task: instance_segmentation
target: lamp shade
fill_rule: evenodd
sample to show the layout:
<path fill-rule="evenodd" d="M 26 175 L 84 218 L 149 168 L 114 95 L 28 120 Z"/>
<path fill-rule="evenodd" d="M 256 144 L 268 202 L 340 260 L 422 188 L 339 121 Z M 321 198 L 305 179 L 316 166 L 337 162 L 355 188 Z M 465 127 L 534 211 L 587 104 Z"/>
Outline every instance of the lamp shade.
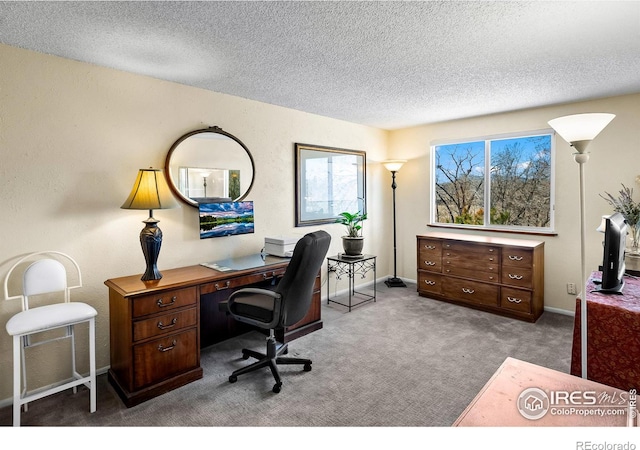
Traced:
<path fill-rule="evenodd" d="M 395 172 L 399 171 L 403 164 L 407 162 L 406 160 L 388 160 L 383 162 L 383 164 L 387 170 L 391 172 Z"/>
<path fill-rule="evenodd" d="M 142 210 L 167 209 L 177 207 L 178 205 L 168 186 L 162 170 L 149 168 L 150 169 L 140 169 L 129 196 L 120 208 L 127 209 L 138 209 Z"/>
<path fill-rule="evenodd" d="M 615 114 L 605 113 L 587 113 L 564 116 L 551 120 L 547 123 L 568 143 L 573 143 L 581 141 L 591 141 L 615 118 Z"/>

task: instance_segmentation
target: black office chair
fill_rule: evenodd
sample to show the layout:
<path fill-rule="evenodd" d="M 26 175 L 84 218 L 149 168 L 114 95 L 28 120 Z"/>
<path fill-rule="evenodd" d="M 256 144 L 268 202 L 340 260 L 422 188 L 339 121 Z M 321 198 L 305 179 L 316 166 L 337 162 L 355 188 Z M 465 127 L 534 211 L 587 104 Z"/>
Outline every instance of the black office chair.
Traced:
<path fill-rule="evenodd" d="M 268 366 L 277 382 L 272 389 L 275 394 L 281 391 L 282 382 L 276 364 L 304 364 L 304 371 L 310 371 L 312 362 L 308 359 L 281 357 L 288 352 L 288 344 L 282 344 L 278 347 L 275 337 L 275 329 L 291 326 L 301 320 L 307 313 L 311 303 L 315 279 L 322 265 L 330 244 L 331 238 L 329 234 L 321 230 L 306 235 L 296 243 L 291 260 L 282 278 L 274 290 L 255 288 L 245 288 L 232 293 L 227 302 L 228 311 L 236 320 L 262 328 L 270 330 L 265 354 L 246 349 L 242 350 L 244 360 L 253 357 L 259 361 L 235 371 L 229 378 L 229 382 L 233 383 L 237 381 L 237 376 Z"/>

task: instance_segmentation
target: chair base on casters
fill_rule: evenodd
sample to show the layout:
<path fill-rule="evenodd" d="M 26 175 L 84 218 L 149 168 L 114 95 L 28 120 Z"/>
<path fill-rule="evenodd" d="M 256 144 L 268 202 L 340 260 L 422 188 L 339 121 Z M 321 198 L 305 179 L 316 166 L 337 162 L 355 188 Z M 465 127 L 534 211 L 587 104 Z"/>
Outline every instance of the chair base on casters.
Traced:
<path fill-rule="evenodd" d="M 275 393 L 279 393 L 282 386 L 281 378 L 277 366 L 279 364 L 300 364 L 304 365 L 303 371 L 311 371 L 311 367 L 312 361 L 308 359 L 288 357 L 280 356 L 288 353 L 288 344 L 282 344 L 278 349 L 276 340 L 272 331 L 270 335 L 267 339 L 267 354 L 262 353 L 247 349 L 242 350 L 244 360 L 252 357 L 258 360 L 252 364 L 237 370 L 232 373 L 229 378 L 229 383 L 235 383 L 237 380 L 237 376 L 257 370 L 268 366 L 276 382 L 272 390 Z"/>

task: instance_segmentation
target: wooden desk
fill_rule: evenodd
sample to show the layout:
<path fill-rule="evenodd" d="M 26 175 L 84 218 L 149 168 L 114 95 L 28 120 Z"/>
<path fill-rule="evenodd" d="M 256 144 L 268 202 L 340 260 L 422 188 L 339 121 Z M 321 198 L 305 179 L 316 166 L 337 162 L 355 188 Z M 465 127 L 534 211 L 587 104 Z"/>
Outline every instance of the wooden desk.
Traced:
<path fill-rule="evenodd" d="M 267 286 L 275 283 L 283 276 L 290 259 L 270 256 L 251 255 L 244 258 L 225 261 L 227 266 L 237 263 L 240 269 L 218 270 L 198 265 L 162 271 L 163 279 L 143 282 L 140 274 L 106 280 L 105 284 L 109 289 L 110 333 L 110 367 L 107 378 L 125 404 L 130 407 L 201 378 L 203 373 L 200 363 L 200 349 L 245 332 L 251 328 L 232 319 L 224 312 L 219 310 L 219 303 L 226 300 L 232 291 L 249 286 Z M 318 273 L 311 309 L 301 321 L 276 334 L 279 341 L 286 342 L 321 328 L 320 277 Z"/>
<path fill-rule="evenodd" d="M 625 284 L 622 295 L 591 292 L 598 287 L 590 280 L 601 279 L 601 272 L 593 272 L 587 284 L 587 379 L 626 390 L 634 388 L 640 389 L 640 280 L 625 276 Z M 581 299 L 577 298 L 572 353 L 571 374 L 581 376 Z"/>
<path fill-rule="evenodd" d="M 627 426 L 629 392 L 614 388 L 591 381 L 508 357 L 475 398 L 452 425 L 455 426 L 573 426 Z M 568 405 L 564 402 L 547 402 L 546 411 L 543 416 L 537 419 L 526 418 L 517 407 L 527 399 L 519 400 L 521 394 L 530 388 L 538 388 L 548 396 L 552 393 L 565 392 L 574 393 L 576 401 L 581 401 L 580 396 L 586 392 L 593 393 L 598 400 L 596 405 Z M 592 411 L 599 407 L 604 412 L 602 416 L 595 414 L 583 414 L 570 410 L 571 407 L 582 410 L 587 407 Z M 606 395 L 610 396 L 608 401 L 600 400 Z M 586 404 L 592 397 L 587 397 Z"/>

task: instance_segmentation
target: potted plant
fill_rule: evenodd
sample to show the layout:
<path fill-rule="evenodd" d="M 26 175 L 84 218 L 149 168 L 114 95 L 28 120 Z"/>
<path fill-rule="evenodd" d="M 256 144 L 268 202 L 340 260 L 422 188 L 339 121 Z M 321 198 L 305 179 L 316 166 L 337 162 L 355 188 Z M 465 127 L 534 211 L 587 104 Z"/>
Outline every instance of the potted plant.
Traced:
<path fill-rule="evenodd" d="M 343 248 L 346 255 L 351 256 L 358 256 L 362 255 L 364 240 L 360 233 L 362 227 L 361 222 L 367 219 L 367 215 L 359 211 L 355 213 L 345 212 L 340 213 L 336 222 L 346 226 L 348 234 L 342 237 L 343 243 Z"/>

